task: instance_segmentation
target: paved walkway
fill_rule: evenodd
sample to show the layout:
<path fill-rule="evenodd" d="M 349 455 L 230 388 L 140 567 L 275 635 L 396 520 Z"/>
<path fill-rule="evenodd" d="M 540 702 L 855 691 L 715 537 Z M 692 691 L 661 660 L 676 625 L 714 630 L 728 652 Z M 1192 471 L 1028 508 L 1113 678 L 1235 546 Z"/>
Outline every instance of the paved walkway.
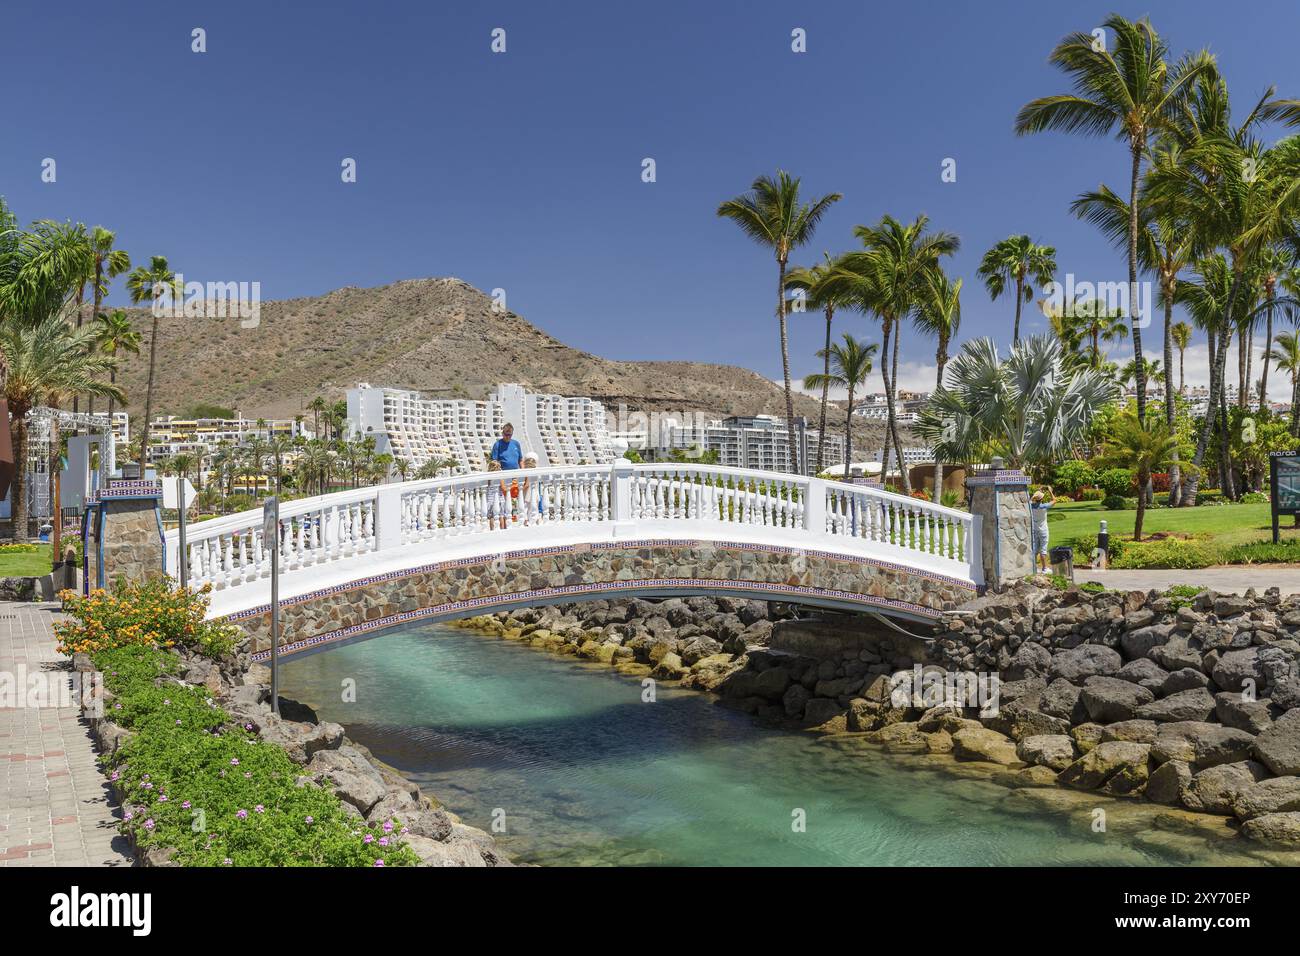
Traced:
<path fill-rule="evenodd" d="M 1283 594 L 1300 593 L 1300 565 L 1263 565 L 1212 568 L 1197 570 L 1113 570 L 1099 571 L 1075 568 L 1075 581 L 1098 581 L 1110 588 L 1122 590 L 1164 590 L 1175 584 L 1187 584 L 1206 587 L 1219 592 L 1241 593 L 1252 587 L 1261 593 L 1267 588 L 1278 587 Z"/>
<path fill-rule="evenodd" d="M 96 753 L 90 731 L 74 702 L 73 706 L 0 708 L 0 866 L 131 866 L 125 838 L 117 834 L 114 802 L 96 762 Z M 22 704 L 27 684 L 24 675 L 57 673 L 60 686 L 71 689 L 71 673 L 64 658 L 56 652 L 51 627 L 58 605 L 0 602 L 0 680 L 18 680 L 17 693 Z"/>

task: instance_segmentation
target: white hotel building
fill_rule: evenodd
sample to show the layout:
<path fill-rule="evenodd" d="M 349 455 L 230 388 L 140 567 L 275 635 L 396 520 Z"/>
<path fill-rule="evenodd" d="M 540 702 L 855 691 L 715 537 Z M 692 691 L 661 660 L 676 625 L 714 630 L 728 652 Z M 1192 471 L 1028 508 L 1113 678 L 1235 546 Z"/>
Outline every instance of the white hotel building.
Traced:
<path fill-rule="evenodd" d="M 486 401 L 455 399 L 427 399 L 414 390 L 378 387 L 363 382 L 347 392 L 348 426 L 351 436 L 375 435 L 378 450 L 406 460 L 417 468 L 434 459 L 455 460 L 454 474 L 484 470 L 492 446 L 506 421 L 512 423 L 523 453 L 537 455 L 539 466 L 579 464 L 610 464 L 618 454 L 608 434 L 604 406 L 593 399 L 531 393 L 519 384 L 499 384 Z"/>

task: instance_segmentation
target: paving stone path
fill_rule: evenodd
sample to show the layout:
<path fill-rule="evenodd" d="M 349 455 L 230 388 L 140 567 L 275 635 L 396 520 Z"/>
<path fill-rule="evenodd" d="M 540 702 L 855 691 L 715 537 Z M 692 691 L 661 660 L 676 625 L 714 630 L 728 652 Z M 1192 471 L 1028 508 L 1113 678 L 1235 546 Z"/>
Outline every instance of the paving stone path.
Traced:
<path fill-rule="evenodd" d="M 129 866 L 133 864 L 124 838 L 117 833 L 117 806 L 96 763 L 96 750 L 88 726 L 74 701 L 69 707 L 0 707 L 0 866 Z M 68 693 L 63 700 L 71 700 L 72 676 L 65 659 L 56 652 L 52 627 L 59 605 L 0 602 L 0 675 L 9 675 L 11 680 L 33 674 L 53 674 Z M 16 689 L 23 698 L 27 683 L 23 678 Z"/>

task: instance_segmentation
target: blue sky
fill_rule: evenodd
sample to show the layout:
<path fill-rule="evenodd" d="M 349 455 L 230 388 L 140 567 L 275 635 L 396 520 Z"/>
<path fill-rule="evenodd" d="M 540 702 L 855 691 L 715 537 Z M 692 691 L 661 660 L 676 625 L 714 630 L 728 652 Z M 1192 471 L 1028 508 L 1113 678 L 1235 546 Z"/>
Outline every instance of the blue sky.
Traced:
<path fill-rule="evenodd" d="M 0 52 L 10 82 L 0 159 L 0 190 L 21 219 L 67 218 L 109 226 L 138 262 L 162 253 L 191 280 L 260 281 L 264 300 L 318 294 L 343 285 L 372 286 L 412 277 L 456 275 L 483 289 L 505 288 L 510 307 L 561 340 L 611 358 L 727 361 L 779 376 L 772 257 L 715 215 L 717 204 L 780 166 L 802 176 L 807 193 L 843 192 L 801 260 L 853 247 L 853 225 L 925 213 L 964 244 L 950 268 L 965 278 L 963 338 L 988 334 L 1009 342 L 1012 304 L 990 301 L 972 274 L 984 249 L 1019 231 L 1057 247 L 1061 270 L 1092 281 L 1122 280 L 1123 255 L 1067 212 L 1074 195 L 1103 181 L 1123 186 L 1127 154 L 1116 142 L 1048 134 L 1017 139 L 1011 123 L 1023 102 L 1067 87 L 1045 59 L 1061 35 L 1098 26 L 1114 3 L 962 2 L 470 3 L 365 2 L 53 3 L 8 0 Z M 1115 8 L 1130 18 L 1148 14 L 1176 52 L 1207 46 L 1217 54 L 1241 112 L 1272 82 L 1283 95 L 1300 96 L 1294 45 L 1300 10 L 1293 0 L 1148 2 Z M 812 370 L 821 333 L 818 317 L 794 317 L 791 348 L 796 374 Z M 908 333 L 903 386 L 928 382 L 934 347 Z M 840 329 L 876 339 L 878 330 L 861 316 L 845 315 Z M 1201 380 L 1202 349 L 1188 352 L 1188 379 Z M 806 29 L 808 53 L 791 53 L 790 32 Z M 208 53 L 190 52 L 194 27 L 206 29 Z M 344 157 L 357 160 L 357 183 L 339 180 Z M 506 29 L 507 53 L 488 49 L 495 27 Z M 40 181 L 44 158 L 57 161 L 57 183 Z M 640 181 L 645 156 L 656 160 L 657 182 Z M 941 163 L 957 162 L 957 182 L 941 182 Z M 1029 329 L 1046 324 L 1031 306 Z"/>

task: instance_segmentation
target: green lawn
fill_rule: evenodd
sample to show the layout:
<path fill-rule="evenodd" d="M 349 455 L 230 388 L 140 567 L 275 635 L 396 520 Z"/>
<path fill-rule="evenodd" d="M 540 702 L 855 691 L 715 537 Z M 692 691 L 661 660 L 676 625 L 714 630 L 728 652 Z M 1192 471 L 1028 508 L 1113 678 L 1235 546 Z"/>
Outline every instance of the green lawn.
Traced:
<path fill-rule="evenodd" d="M 36 551 L 25 553 L 8 553 L 0 552 L 0 577 L 38 577 L 50 573 L 52 566 L 50 544 L 38 544 Z"/>
<path fill-rule="evenodd" d="M 1266 503 L 1210 505 L 1189 508 L 1155 508 L 1147 510 L 1144 520 L 1144 538 L 1154 532 L 1175 532 L 1205 539 L 1218 546 L 1225 546 L 1271 541 L 1270 505 Z M 1104 510 L 1097 501 L 1054 505 L 1049 512 L 1049 540 L 1053 545 L 1070 543 L 1079 535 L 1096 535 L 1100 520 L 1106 520 L 1111 537 L 1118 535 L 1131 539 L 1136 515 L 1134 510 Z M 1282 541 L 1300 540 L 1300 529 L 1293 528 L 1291 518 L 1283 516 L 1280 524 Z"/>

